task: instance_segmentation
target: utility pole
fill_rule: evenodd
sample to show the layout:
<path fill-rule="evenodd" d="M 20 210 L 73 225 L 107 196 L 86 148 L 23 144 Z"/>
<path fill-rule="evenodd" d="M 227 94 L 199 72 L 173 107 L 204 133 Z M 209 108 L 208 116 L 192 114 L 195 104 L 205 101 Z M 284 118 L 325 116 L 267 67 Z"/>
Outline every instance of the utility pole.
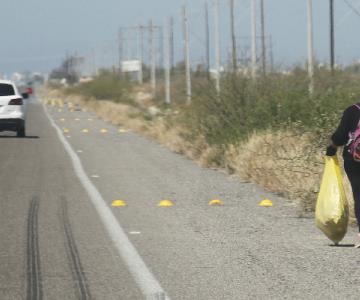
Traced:
<path fill-rule="evenodd" d="M 271 72 L 274 72 L 274 59 L 273 46 L 272 37 L 270 34 L 269 38 L 270 50 L 270 64 Z"/>
<path fill-rule="evenodd" d="M 312 0 L 308 0 L 307 3 L 307 8 L 308 14 L 307 12 L 308 18 L 307 16 L 308 22 L 308 27 L 307 25 L 308 33 L 307 35 L 308 39 L 308 66 L 309 86 L 309 93 L 313 95 L 314 87 L 314 60 L 313 39 L 313 15 L 312 4 Z"/>
<path fill-rule="evenodd" d="M 189 38 L 189 33 L 188 20 L 187 15 L 186 6 L 183 6 L 183 28 L 184 48 L 184 56 L 186 72 L 186 88 L 187 104 L 191 104 L 191 95 L 192 97 L 191 90 L 191 78 L 190 63 L 190 59 Z"/>
<path fill-rule="evenodd" d="M 172 16 L 170 19 L 170 52 L 170 64 L 172 70 L 174 67 L 174 19 Z"/>
<path fill-rule="evenodd" d="M 142 64 L 142 55 L 143 57 L 142 48 L 142 26 L 140 25 L 136 28 L 137 48 L 137 58 L 140 63 L 138 75 L 138 83 L 141 84 L 143 83 L 143 79 Z"/>
<path fill-rule="evenodd" d="M 236 42 L 235 25 L 234 6 L 234 0 L 230 0 L 230 17 L 231 31 L 232 49 L 232 64 L 233 72 L 236 73 L 237 71 L 237 53 Z"/>
<path fill-rule="evenodd" d="M 120 27 L 118 35 L 119 50 L 118 48 L 119 54 L 118 52 L 119 58 L 119 75 L 122 76 L 122 64 L 124 52 L 123 41 L 124 43 L 123 35 L 123 31 Z"/>
<path fill-rule="evenodd" d="M 256 43 L 256 33 L 257 35 L 256 26 L 256 0 L 251 0 L 251 41 L 252 39 L 251 46 L 251 54 L 252 52 L 251 59 L 251 65 L 252 75 L 253 79 L 255 79 L 257 71 L 257 62 Z"/>
<path fill-rule="evenodd" d="M 98 76 L 99 73 L 98 62 L 96 50 L 96 48 L 93 48 L 93 56 L 94 70 L 95 76 Z"/>
<path fill-rule="evenodd" d="M 149 25 L 149 44 L 150 52 L 151 68 L 150 75 L 151 79 L 151 83 L 152 95 L 154 99 L 156 95 L 156 51 L 154 33 L 154 28 L 152 20 L 150 20 Z"/>
<path fill-rule="evenodd" d="M 334 27 L 334 2 L 333 0 L 329 0 L 330 8 L 330 63 L 331 73 L 334 74 L 335 56 L 335 46 Z"/>
<path fill-rule="evenodd" d="M 143 71 L 144 53 L 144 39 L 143 26 L 141 25 L 139 25 L 138 30 L 139 42 L 140 60 L 140 66 L 139 79 L 139 83 L 142 84 L 143 84 Z"/>
<path fill-rule="evenodd" d="M 266 44 L 265 25 L 265 13 L 264 4 L 264 0 L 260 0 L 261 19 L 261 37 L 262 55 L 262 70 L 264 77 L 266 74 Z"/>
<path fill-rule="evenodd" d="M 219 20 L 219 0 L 215 0 L 214 7 L 214 15 L 215 31 L 215 35 L 214 39 L 215 43 L 215 58 L 216 64 L 215 62 L 216 76 L 216 88 L 217 92 L 220 92 L 220 66 L 221 62 L 220 43 L 220 39 Z"/>
<path fill-rule="evenodd" d="M 131 38 L 129 36 L 129 30 L 127 27 L 125 31 L 125 35 L 124 39 L 126 43 L 125 44 L 126 48 L 125 46 L 125 58 L 127 61 L 131 59 L 132 52 L 131 47 L 132 46 L 131 43 Z"/>
<path fill-rule="evenodd" d="M 162 26 L 158 26 L 160 27 L 157 27 L 158 37 L 158 44 L 157 42 L 158 48 L 158 61 L 160 66 L 161 66 L 164 60 L 164 50 L 163 46 L 164 34 L 164 28 Z"/>
<path fill-rule="evenodd" d="M 210 77 L 210 36 L 209 19 L 208 4 L 206 0 L 205 3 L 205 26 L 206 44 L 206 56 L 205 54 L 206 60 L 206 69 L 208 80 Z"/>
<path fill-rule="evenodd" d="M 171 27 L 172 21 L 170 17 L 168 24 L 167 25 L 167 21 L 165 21 L 164 34 L 163 46 L 164 58 L 164 63 L 165 83 L 165 103 L 169 104 L 171 103 L 170 76 L 170 66 L 171 46 Z"/>

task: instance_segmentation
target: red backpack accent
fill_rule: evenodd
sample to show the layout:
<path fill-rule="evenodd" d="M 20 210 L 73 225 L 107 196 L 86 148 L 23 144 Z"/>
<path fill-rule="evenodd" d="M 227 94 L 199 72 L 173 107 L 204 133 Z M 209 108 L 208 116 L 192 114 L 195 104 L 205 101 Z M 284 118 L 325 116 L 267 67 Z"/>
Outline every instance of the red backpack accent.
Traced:
<path fill-rule="evenodd" d="M 355 161 L 360 162 L 360 119 L 355 130 L 354 131 L 349 133 L 349 140 L 347 144 L 349 148 L 348 152 L 349 151 Z M 360 106 L 357 104 L 353 105 L 358 109 L 360 110 Z"/>

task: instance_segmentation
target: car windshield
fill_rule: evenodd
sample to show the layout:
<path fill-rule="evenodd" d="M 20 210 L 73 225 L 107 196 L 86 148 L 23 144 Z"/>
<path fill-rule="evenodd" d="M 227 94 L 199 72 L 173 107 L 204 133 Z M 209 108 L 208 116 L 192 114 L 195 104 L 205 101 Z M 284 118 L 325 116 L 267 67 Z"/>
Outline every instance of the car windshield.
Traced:
<path fill-rule="evenodd" d="M 15 91 L 12 85 L 8 84 L 1 84 L 0 82 L 0 96 L 10 96 L 15 95 Z"/>

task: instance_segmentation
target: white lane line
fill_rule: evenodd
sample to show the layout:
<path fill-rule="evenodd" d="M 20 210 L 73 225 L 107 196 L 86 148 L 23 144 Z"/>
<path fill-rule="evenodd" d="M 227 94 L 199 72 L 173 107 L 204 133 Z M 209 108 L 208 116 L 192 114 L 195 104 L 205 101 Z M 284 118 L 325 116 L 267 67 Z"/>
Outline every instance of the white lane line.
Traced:
<path fill-rule="evenodd" d="M 139 235 L 142 233 L 139 231 L 130 231 L 129 234 L 134 235 Z"/>
<path fill-rule="evenodd" d="M 46 109 L 45 105 L 43 105 L 43 109 L 51 124 L 55 129 L 60 140 L 71 159 L 75 173 L 86 190 L 104 225 L 110 237 L 114 243 L 119 253 L 146 299 L 163 299 L 170 300 L 170 298 L 162 288 L 160 284 L 148 268 L 134 246 L 133 246 L 125 232 L 97 189 L 92 183 L 86 173 L 79 158 L 69 143 L 65 138 L 60 128 L 56 124 Z"/>

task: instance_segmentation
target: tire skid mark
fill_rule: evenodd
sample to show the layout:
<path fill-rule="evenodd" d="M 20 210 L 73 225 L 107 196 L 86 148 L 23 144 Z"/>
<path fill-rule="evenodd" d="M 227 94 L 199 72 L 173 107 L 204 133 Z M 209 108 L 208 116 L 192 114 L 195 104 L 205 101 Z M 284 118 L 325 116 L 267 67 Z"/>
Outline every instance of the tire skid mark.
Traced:
<path fill-rule="evenodd" d="M 81 262 L 78 250 L 77 249 L 68 214 L 67 203 L 65 197 L 61 197 L 62 207 L 61 217 L 64 228 L 64 232 L 66 244 L 66 248 L 72 275 L 77 287 L 78 299 L 85 300 L 90 300 L 91 296 L 88 285 L 87 286 L 87 281 Z"/>
<path fill-rule="evenodd" d="M 40 258 L 39 243 L 38 238 L 38 221 L 39 199 L 38 197 L 33 197 L 31 201 L 29 210 L 28 214 L 27 225 L 27 267 L 26 271 L 27 281 L 27 291 L 26 300 L 40 300 L 43 298 L 42 285 L 41 275 Z"/>
<path fill-rule="evenodd" d="M 145 297 L 156 294 L 165 294 L 165 299 L 170 300 L 170 298 L 166 293 L 154 275 L 147 266 L 135 247 L 134 246 L 110 208 L 96 187 L 92 183 L 85 171 L 82 162 L 64 135 L 62 131 L 56 124 L 50 115 L 44 103 L 43 105 L 44 111 L 50 123 L 55 130 L 61 143 L 63 144 L 65 150 L 69 156 L 75 173 L 86 192 L 90 200 L 97 212 L 107 232 L 123 261 L 126 265 L 136 283 Z"/>

